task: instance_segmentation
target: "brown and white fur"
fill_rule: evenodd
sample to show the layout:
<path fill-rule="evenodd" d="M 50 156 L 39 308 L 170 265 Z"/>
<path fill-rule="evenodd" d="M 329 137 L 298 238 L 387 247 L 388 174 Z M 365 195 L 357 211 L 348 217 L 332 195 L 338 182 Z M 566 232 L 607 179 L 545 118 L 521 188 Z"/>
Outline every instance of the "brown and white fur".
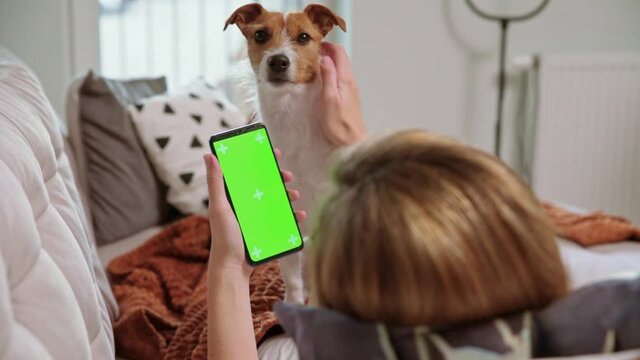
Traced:
<path fill-rule="evenodd" d="M 248 4 L 237 9 L 225 23 L 225 29 L 231 24 L 237 25 L 247 40 L 249 61 L 254 72 L 257 95 L 256 108 L 258 119 L 266 124 L 274 146 L 280 148 L 285 156 L 279 162 L 283 168 L 293 171 L 296 177 L 291 186 L 301 191 L 301 199 L 295 204 L 296 208 L 312 211 L 321 187 L 326 178 L 326 166 L 329 155 L 335 148 L 325 137 L 315 118 L 317 102 L 322 86 L 319 64 L 321 41 L 336 25 L 346 32 L 345 21 L 323 5 L 310 4 L 302 12 L 284 13 L 267 11 L 259 4 Z M 304 286 L 302 278 L 302 259 L 299 253 L 280 259 L 281 271 L 287 289 L 285 300 L 289 302 L 303 303 L 304 299 Z M 310 227 L 307 222 L 300 225 L 303 235 L 310 236 Z"/>

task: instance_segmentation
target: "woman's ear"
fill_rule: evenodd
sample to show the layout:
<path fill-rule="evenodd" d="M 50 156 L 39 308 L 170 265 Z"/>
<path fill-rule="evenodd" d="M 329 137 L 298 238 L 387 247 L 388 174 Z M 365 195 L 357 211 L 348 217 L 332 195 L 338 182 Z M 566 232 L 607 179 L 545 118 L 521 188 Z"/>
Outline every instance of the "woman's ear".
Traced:
<path fill-rule="evenodd" d="M 242 30 L 243 26 L 253 22 L 264 12 L 264 8 L 260 4 L 256 3 L 252 3 L 243 6 L 234 11 L 232 15 L 227 19 L 225 23 L 224 30 L 231 24 L 235 24 Z"/>
<path fill-rule="evenodd" d="M 332 30 L 332 28 L 336 25 L 340 27 L 346 33 L 346 24 L 344 20 L 340 17 L 336 15 L 333 11 L 326 7 L 322 5 L 316 4 L 310 4 L 304 9 L 304 13 L 307 15 L 311 22 L 315 24 L 324 37 Z"/>

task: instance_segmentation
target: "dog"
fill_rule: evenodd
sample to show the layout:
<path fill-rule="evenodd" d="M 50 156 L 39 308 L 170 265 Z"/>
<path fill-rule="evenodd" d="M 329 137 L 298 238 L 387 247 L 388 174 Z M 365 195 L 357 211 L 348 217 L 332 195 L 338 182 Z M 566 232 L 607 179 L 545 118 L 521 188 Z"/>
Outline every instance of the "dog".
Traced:
<path fill-rule="evenodd" d="M 322 88 L 322 81 L 319 65 L 321 53 L 321 41 L 336 26 L 346 32 L 345 21 L 328 8 L 318 4 L 310 4 L 301 12 L 284 13 L 267 11 L 260 4 L 252 3 L 241 7 L 234 11 L 225 23 L 224 29 L 233 24 L 238 27 L 247 40 L 248 57 L 255 76 L 257 120 L 265 123 L 269 131 L 273 145 L 283 151 L 283 157 L 279 162 L 282 167 L 293 171 L 296 177 L 291 186 L 300 190 L 301 198 L 294 206 L 308 211 L 309 218 L 313 220 L 313 209 L 326 177 L 327 159 L 336 147 L 325 138 L 318 122 L 314 120 L 316 101 Z M 285 302 L 303 303 L 305 296 L 301 253 L 296 253 L 280 259 L 281 271 L 286 288 Z M 300 224 L 303 236 L 310 236 L 309 221 Z"/>

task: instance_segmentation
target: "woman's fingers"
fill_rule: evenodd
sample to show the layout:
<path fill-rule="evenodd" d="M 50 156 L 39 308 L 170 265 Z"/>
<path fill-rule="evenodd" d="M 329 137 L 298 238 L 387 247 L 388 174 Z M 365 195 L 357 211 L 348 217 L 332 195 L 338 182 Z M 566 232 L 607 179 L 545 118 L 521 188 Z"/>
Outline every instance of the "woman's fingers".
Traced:
<path fill-rule="evenodd" d="M 305 220 L 307 218 L 307 214 L 306 211 L 302 210 L 299 210 L 295 211 L 295 214 L 297 222 L 301 222 Z"/>
<path fill-rule="evenodd" d="M 221 168 L 217 159 L 211 154 L 204 154 L 203 158 L 206 168 L 206 174 L 209 197 L 210 210 L 216 205 L 218 209 L 222 209 L 220 207 L 228 206 L 228 202 L 224 186 L 224 182 Z M 287 189 L 287 191 L 290 201 L 296 201 L 300 199 L 300 191 L 292 189 Z M 289 182 L 293 180 L 293 175 L 290 171 L 284 170 L 280 171 L 285 182 Z M 307 216 L 306 211 L 301 210 L 295 211 L 295 215 L 298 222 L 303 221 Z M 277 149 L 275 149 L 277 157 L 281 156 L 281 152 Z M 210 211 L 211 215 L 215 212 Z"/>
<path fill-rule="evenodd" d="M 298 190 L 288 189 L 287 190 L 287 191 L 290 201 L 296 201 L 300 199 L 300 193 Z"/>
<path fill-rule="evenodd" d="M 211 154 L 204 154 L 203 158 L 206 168 L 207 181 L 209 197 L 209 203 L 219 205 L 227 204 L 226 196 L 223 177 L 221 169 L 217 159 Z"/>
<path fill-rule="evenodd" d="M 294 177 L 293 173 L 287 170 L 281 170 L 282 177 L 285 183 L 287 183 L 293 181 Z"/>
<path fill-rule="evenodd" d="M 346 80 L 350 80 L 354 79 L 353 71 L 348 56 L 344 47 L 339 45 L 327 42 L 321 43 L 323 54 L 330 57 L 334 64 L 338 74 L 338 81 Z"/>
<path fill-rule="evenodd" d="M 294 179 L 293 173 L 287 170 L 281 170 L 281 174 L 285 183 L 290 182 Z M 282 153 L 280 149 L 275 147 L 274 152 L 277 160 L 280 160 L 282 157 Z"/>
<path fill-rule="evenodd" d="M 331 99 L 336 97 L 338 92 L 337 77 L 337 73 L 335 65 L 332 59 L 328 56 L 324 56 L 321 58 L 320 65 L 321 73 L 323 85 L 322 92 L 326 99 Z"/>

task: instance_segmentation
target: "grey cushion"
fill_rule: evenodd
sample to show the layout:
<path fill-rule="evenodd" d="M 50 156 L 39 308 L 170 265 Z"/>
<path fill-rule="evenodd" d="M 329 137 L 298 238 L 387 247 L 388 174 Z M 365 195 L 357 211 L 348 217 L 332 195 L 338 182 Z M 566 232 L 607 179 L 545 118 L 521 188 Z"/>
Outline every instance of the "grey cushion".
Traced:
<path fill-rule="evenodd" d="M 608 332 L 612 333 L 613 346 L 617 350 L 640 349 L 640 279 L 633 280 L 615 280 L 605 281 L 581 288 L 536 314 L 537 342 L 538 356 L 573 355 L 599 353 L 605 346 L 605 338 Z"/>
<path fill-rule="evenodd" d="M 431 359 L 458 358 L 470 359 L 479 358 L 490 353 L 494 355 L 510 355 L 516 358 L 567 356 L 600 353 L 604 351 L 622 351 L 640 348 L 640 277 L 632 280 L 612 280 L 591 285 L 577 290 L 540 311 L 515 314 L 499 319 L 492 319 L 448 329 L 431 330 L 424 327 L 394 327 L 360 321 L 330 310 L 290 304 L 276 304 L 276 314 L 286 332 L 293 337 L 297 345 L 301 359 L 331 360 L 350 359 L 390 359 L 420 359 L 420 350 L 428 352 Z"/>
<path fill-rule="evenodd" d="M 124 81 L 108 80 L 89 73 L 84 80 L 79 92 L 80 126 L 86 171 L 86 181 L 96 240 L 101 245 L 127 236 L 146 228 L 162 223 L 168 217 L 168 207 L 164 199 L 163 188 L 157 180 L 131 123 L 126 107 L 144 98 L 166 92 L 166 82 L 164 78 L 146 79 Z"/>

